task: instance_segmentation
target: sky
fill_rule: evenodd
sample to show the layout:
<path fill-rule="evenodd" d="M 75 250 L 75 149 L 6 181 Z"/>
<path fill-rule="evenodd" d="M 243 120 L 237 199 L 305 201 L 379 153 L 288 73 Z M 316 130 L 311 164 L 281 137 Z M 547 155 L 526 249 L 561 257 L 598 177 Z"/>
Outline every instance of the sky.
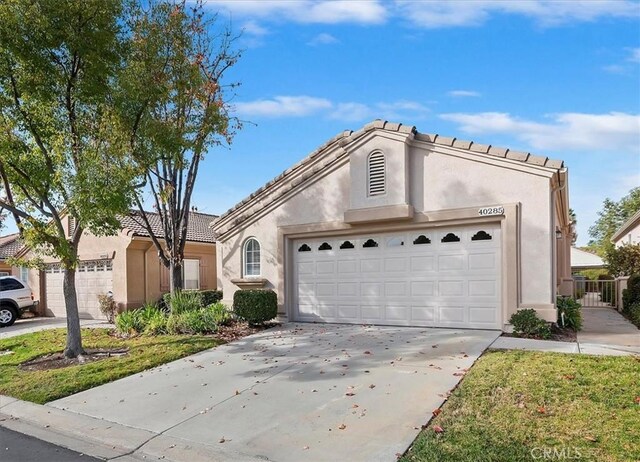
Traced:
<path fill-rule="evenodd" d="M 236 45 L 244 51 L 241 60 L 227 73 L 227 82 L 242 83 L 230 97 L 233 115 L 246 122 L 230 146 L 211 149 L 202 165 L 192 201 L 201 212 L 220 214 L 343 130 L 356 130 L 376 118 L 417 126 L 420 132 L 441 134 L 564 160 L 569 170 L 570 205 L 577 213 L 578 246 L 588 242 L 588 231 L 606 197 L 617 200 L 640 183 L 640 1 L 611 0 L 571 1 L 524 0 L 520 1 L 322 1 L 310 0 L 268 1 L 206 1 L 208 12 L 217 13 L 219 26 L 230 24 L 234 31 L 242 34 Z"/>

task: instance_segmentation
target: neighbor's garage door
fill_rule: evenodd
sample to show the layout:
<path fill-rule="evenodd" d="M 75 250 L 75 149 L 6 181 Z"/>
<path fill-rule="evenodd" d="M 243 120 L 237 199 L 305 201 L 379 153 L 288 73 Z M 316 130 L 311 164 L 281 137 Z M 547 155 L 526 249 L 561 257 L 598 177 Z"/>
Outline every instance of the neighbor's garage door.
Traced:
<path fill-rule="evenodd" d="M 501 329 L 500 302 L 500 228 L 497 224 L 462 228 L 438 229 L 320 239 L 314 238 L 294 241 L 294 280 L 295 292 L 294 319 L 301 321 L 417 326 L 484 328 Z"/>
<path fill-rule="evenodd" d="M 111 291 L 113 286 L 112 267 L 112 260 L 100 260 L 98 261 L 84 261 L 79 264 L 76 274 L 76 285 L 79 313 L 81 318 L 101 319 L 105 318 L 99 310 L 98 295 Z M 63 292 L 63 271 L 59 265 L 49 265 L 46 269 L 46 298 L 47 308 L 55 317 L 66 317 L 66 310 Z"/>

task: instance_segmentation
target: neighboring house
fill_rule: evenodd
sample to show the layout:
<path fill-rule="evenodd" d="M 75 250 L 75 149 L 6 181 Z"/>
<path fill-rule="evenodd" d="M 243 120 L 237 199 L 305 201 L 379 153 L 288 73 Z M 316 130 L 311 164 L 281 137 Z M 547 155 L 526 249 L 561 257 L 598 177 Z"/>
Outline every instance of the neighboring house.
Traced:
<path fill-rule="evenodd" d="M 265 287 L 277 291 L 280 318 L 289 320 L 345 323 L 502 329 L 516 309 L 533 308 L 548 321 L 556 321 L 555 301 L 557 293 L 572 294 L 570 251 L 572 229 L 569 216 L 568 173 L 562 162 L 516 151 L 418 132 L 414 127 L 376 120 L 359 130 L 342 132 L 211 223 L 216 234 L 218 284 L 228 304 L 238 288 Z"/>
<path fill-rule="evenodd" d="M 110 292 L 121 310 L 139 307 L 146 302 L 155 302 L 165 293 L 169 291 L 169 270 L 160 262 L 156 249 L 142 223 L 139 212 L 132 212 L 130 216 L 120 217 L 122 228 L 115 236 L 96 236 L 86 231 L 80 240 L 78 252 L 80 261 L 76 274 L 76 285 L 80 317 L 102 319 L 97 300 L 98 295 Z M 209 224 L 216 216 L 191 211 L 185 249 L 184 272 L 185 289 L 216 289 L 215 242 Z M 45 264 L 44 271 L 30 270 L 29 283 L 34 292 L 40 294 L 39 308 L 45 316 L 65 316 L 66 312 L 62 287 L 64 273 L 59 261 L 51 257 L 41 256 Z M 148 212 L 147 215 L 157 237 L 164 237 L 158 214 Z M 65 216 L 64 225 L 68 230 L 73 228 Z M 28 249 L 24 249 L 22 255 L 34 256 Z"/>
<path fill-rule="evenodd" d="M 573 247 L 571 249 L 571 269 L 573 274 L 584 270 L 591 270 L 604 269 L 606 266 L 602 258 L 595 254 Z"/>
<path fill-rule="evenodd" d="M 617 248 L 625 244 L 640 244 L 640 209 L 624 223 L 612 237 L 612 241 Z"/>
<path fill-rule="evenodd" d="M 24 247 L 18 233 L 17 233 L 5 236 L 0 236 L 0 276 L 14 275 L 27 282 L 28 278 L 28 268 L 14 268 L 9 264 L 8 259 L 17 255 L 19 251 Z"/>

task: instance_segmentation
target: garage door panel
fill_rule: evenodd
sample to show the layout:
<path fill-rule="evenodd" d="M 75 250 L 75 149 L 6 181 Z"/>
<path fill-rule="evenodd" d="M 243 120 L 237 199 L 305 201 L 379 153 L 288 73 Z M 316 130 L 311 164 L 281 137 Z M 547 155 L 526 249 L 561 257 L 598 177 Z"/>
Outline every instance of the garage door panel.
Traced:
<path fill-rule="evenodd" d="M 489 328 L 500 328 L 500 225 L 491 225 L 449 228 L 434 230 L 399 232 L 377 235 L 363 235 L 327 240 L 317 239 L 294 241 L 294 250 L 306 244 L 311 250 L 294 254 L 294 276 L 298 305 L 293 317 L 301 320 L 399 325 Z M 331 250 L 319 250 L 328 246 Z M 313 263 L 312 267 L 303 265 Z"/>

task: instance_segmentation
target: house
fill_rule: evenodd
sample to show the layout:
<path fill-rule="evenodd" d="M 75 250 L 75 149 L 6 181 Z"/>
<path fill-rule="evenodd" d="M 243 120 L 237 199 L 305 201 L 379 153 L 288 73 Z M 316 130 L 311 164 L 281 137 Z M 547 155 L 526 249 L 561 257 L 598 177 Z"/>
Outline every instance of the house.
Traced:
<path fill-rule="evenodd" d="M 110 236 L 96 236 L 86 231 L 79 242 L 79 263 L 76 274 L 76 286 L 80 316 L 84 318 L 103 319 L 103 315 L 99 310 L 97 296 L 111 292 L 120 310 L 136 308 L 147 302 L 155 302 L 165 293 L 169 291 L 169 271 L 159 260 L 156 248 L 144 226 L 139 212 L 132 212 L 127 216 L 119 217 L 122 227 L 117 234 Z M 213 234 L 208 226 L 215 215 L 194 212 L 190 212 L 189 226 L 187 234 L 188 241 L 185 247 L 184 274 L 185 289 L 216 289 L 215 244 Z M 44 270 L 29 270 L 29 282 L 33 291 L 40 294 L 40 314 L 50 316 L 67 316 L 62 287 L 64 273 L 59 261 L 52 257 L 40 256 L 44 263 Z M 147 212 L 147 216 L 156 236 L 163 237 L 162 227 L 158 214 Z M 28 249 L 24 248 L 20 255 L 31 257 L 36 256 Z M 66 216 L 63 223 L 68 230 L 73 229 Z"/>
<path fill-rule="evenodd" d="M 562 162 L 526 153 L 435 135 L 420 133 L 412 126 L 376 120 L 359 130 L 342 132 L 215 220 L 218 283 L 228 304 L 237 289 L 259 287 L 277 291 L 279 316 L 282 320 L 391 325 L 502 329 L 516 309 L 533 307 L 544 320 L 556 321 L 555 295 L 572 293 L 570 253 L 572 227 L 569 216 L 568 172 Z"/>
<path fill-rule="evenodd" d="M 0 236 L 0 276 L 7 276 L 12 274 L 12 268 L 7 260 L 12 257 L 22 248 L 22 244 L 17 233 L 5 236 Z"/>
<path fill-rule="evenodd" d="M 626 221 L 616 232 L 611 239 L 617 248 L 625 244 L 640 244 L 640 209 Z"/>
<path fill-rule="evenodd" d="M 571 269 L 573 274 L 584 270 L 604 269 L 606 266 L 602 258 L 595 254 L 571 246 Z"/>

